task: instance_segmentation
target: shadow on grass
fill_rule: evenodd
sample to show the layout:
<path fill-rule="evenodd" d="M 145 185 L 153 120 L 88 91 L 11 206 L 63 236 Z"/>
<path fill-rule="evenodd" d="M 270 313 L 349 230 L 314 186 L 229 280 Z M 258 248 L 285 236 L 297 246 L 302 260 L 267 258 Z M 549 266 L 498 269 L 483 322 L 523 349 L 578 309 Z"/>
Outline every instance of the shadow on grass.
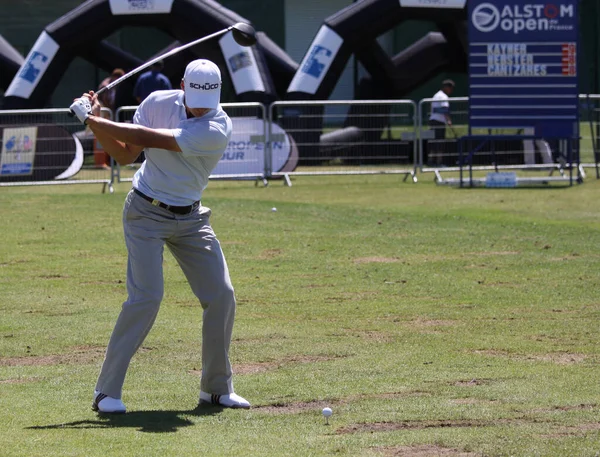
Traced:
<path fill-rule="evenodd" d="M 84 429 L 107 428 L 134 428 L 141 432 L 156 433 L 169 433 L 176 432 L 181 428 L 195 425 L 195 423 L 186 416 L 199 417 L 204 416 L 208 416 L 220 413 L 224 408 L 218 406 L 204 405 L 191 410 L 165 410 L 143 411 L 135 411 L 124 414 L 98 414 L 98 420 L 82 420 L 65 423 L 25 427 L 26 429 L 35 430 L 62 429 Z"/>

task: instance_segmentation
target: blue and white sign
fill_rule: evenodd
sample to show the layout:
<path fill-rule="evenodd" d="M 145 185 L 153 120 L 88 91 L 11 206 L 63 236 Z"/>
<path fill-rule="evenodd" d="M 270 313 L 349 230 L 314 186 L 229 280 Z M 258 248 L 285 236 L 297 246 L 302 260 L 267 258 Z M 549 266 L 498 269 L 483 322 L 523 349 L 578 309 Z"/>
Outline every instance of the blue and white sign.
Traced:
<path fill-rule="evenodd" d="M 578 77 L 577 66 L 579 42 L 578 35 L 578 0 L 563 0 L 558 3 L 532 3 L 515 0 L 468 0 L 469 40 L 469 112 L 470 128 L 501 129 L 511 128 L 535 130 L 535 135 L 549 138 L 579 137 Z"/>
<path fill-rule="evenodd" d="M 12 176 L 23 175 L 31 175 L 33 172 L 33 167 L 36 149 L 37 131 L 37 127 L 17 127 L 15 128 L 4 128 L 2 135 L 2 146 L 0 154 L 0 175 L 8 175 Z"/>
<path fill-rule="evenodd" d="M 323 24 L 311 44 L 310 50 L 305 56 L 303 60 L 300 64 L 300 71 L 295 74 L 287 90 L 289 92 L 302 92 L 314 95 L 319 87 L 343 43 L 343 39 L 332 29 Z"/>

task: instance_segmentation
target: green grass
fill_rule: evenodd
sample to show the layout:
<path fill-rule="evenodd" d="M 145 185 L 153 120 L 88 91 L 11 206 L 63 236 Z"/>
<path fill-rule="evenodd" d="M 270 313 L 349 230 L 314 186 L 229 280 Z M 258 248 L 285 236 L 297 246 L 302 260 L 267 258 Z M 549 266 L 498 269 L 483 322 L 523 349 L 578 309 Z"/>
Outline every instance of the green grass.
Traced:
<path fill-rule="evenodd" d="M 600 369 L 598 275 L 600 244 L 597 204 L 600 181 L 591 178 L 575 187 L 528 189 L 459 189 L 444 187 L 422 178 L 417 184 L 402 181 L 402 176 L 296 177 L 291 188 L 275 180 L 266 189 L 249 182 L 211 182 L 203 202 L 213 209 L 213 225 L 224 247 L 239 302 L 231 354 L 236 391 L 254 404 L 248 411 L 196 409 L 199 385 L 201 309 L 170 253 L 165 256 L 166 295 L 155 326 L 131 365 L 123 394 L 130 413 L 120 417 L 99 417 L 90 410 L 91 396 L 109 335 L 125 295 L 126 253 L 122 237 L 121 210 L 128 184 L 117 185 L 115 195 L 100 194 L 100 185 L 1 188 L 0 303 L 0 456 L 324 456 L 459 455 L 476 456 L 595 456 L 600 449 L 598 410 Z M 319 411 L 329 405 L 334 413 L 328 426 Z"/>

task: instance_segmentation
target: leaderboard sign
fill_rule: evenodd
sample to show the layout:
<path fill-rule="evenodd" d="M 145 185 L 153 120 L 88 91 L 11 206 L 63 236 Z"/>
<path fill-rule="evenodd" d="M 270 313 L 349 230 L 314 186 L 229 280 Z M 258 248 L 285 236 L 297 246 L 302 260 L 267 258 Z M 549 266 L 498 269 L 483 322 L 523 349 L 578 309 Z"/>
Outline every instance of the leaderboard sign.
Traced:
<path fill-rule="evenodd" d="M 549 138 L 579 137 L 578 80 L 577 64 L 579 43 L 578 36 L 578 0 L 564 0 L 554 3 L 532 3 L 515 0 L 468 0 L 469 34 L 469 110 L 470 128 L 503 129 L 509 128 L 526 129 L 523 133 Z"/>

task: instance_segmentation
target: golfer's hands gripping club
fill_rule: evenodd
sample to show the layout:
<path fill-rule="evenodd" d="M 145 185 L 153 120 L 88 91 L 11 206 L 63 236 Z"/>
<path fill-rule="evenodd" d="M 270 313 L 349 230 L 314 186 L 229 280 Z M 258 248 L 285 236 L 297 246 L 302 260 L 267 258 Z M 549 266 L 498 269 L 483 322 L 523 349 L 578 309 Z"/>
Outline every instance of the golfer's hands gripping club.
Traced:
<path fill-rule="evenodd" d="M 81 123 L 85 125 L 89 116 L 92 115 L 99 115 L 101 107 L 97 99 L 97 95 L 92 91 L 88 93 L 84 93 L 80 98 L 75 99 L 70 108 L 71 113 L 77 117 Z"/>

